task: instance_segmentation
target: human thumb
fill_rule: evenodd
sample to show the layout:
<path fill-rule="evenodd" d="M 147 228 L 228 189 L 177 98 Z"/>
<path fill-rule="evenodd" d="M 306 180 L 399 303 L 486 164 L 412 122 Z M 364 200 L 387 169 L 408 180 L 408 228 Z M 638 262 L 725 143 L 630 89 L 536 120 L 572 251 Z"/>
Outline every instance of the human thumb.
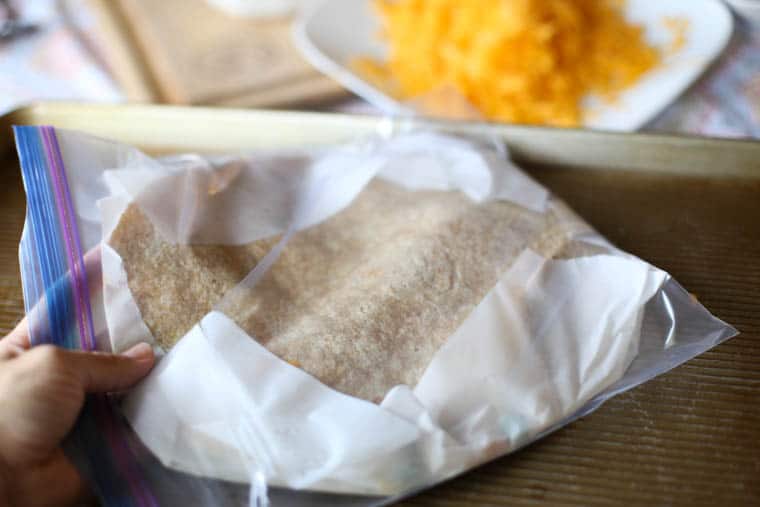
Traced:
<path fill-rule="evenodd" d="M 67 350 L 61 359 L 66 365 L 67 369 L 79 377 L 83 389 L 87 392 L 107 392 L 120 391 L 130 387 L 146 376 L 153 366 L 155 359 L 152 349 L 147 343 L 140 343 L 119 355 L 91 352 L 75 351 Z"/>

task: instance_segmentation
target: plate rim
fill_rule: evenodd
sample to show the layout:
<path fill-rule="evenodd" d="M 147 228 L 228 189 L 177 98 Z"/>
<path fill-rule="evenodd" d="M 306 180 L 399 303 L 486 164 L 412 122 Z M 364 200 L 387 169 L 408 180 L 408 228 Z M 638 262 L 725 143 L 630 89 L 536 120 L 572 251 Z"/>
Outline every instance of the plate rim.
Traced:
<path fill-rule="evenodd" d="M 297 17 L 291 28 L 291 35 L 296 47 L 306 60 L 318 70 L 336 81 L 363 100 L 378 108 L 383 114 L 415 116 L 416 112 L 360 77 L 360 76 L 325 53 L 308 34 L 308 27 L 321 11 L 343 0 L 325 0 Z M 665 102 L 637 120 L 615 126 L 603 125 L 594 125 L 593 121 L 585 120 L 577 127 L 598 130 L 629 132 L 637 131 L 654 120 L 695 85 L 711 66 L 717 62 L 724 53 L 734 35 L 736 22 L 730 7 L 723 0 L 700 0 L 705 4 L 709 4 L 719 10 L 726 28 L 712 55 L 695 65 L 693 75 Z M 637 1 L 662 1 L 660 0 L 633 0 Z M 371 0 L 357 0 L 365 3 Z"/>

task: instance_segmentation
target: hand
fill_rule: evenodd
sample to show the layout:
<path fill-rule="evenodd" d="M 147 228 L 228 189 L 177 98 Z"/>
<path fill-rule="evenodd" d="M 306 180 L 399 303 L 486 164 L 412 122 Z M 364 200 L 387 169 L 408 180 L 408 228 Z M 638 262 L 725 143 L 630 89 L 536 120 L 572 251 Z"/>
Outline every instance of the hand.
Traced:
<path fill-rule="evenodd" d="M 24 506 L 33 507 L 69 505 L 87 496 L 87 489 L 77 471 L 64 455 L 60 446 L 62 440 L 71 429 L 84 402 L 86 393 L 99 393 L 119 391 L 129 388 L 148 373 L 154 364 L 154 356 L 149 344 L 139 344 L 120 355 L 66 350 L 48 345 L 30 348 L 26 318 L 16 329 L 0 341 L 0 506 Z"/>

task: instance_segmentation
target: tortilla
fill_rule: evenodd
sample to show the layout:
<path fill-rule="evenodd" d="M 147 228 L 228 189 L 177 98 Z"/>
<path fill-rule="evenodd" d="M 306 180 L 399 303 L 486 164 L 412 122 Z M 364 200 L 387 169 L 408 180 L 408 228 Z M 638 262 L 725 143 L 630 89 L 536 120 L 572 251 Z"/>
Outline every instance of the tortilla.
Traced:
<path fill-rule="evenodd" d="M 222 309 L 254 338 L 279 357 L 299 367 L 338 391 L 378 403 L 398 383 L 414 387 L 437 350 L 479 303 L 521 251 L 529 246 L 548 256 L 560 255 L 568 249 L 570 224 L 581 223 L 566 213 L 536 213 L 504 201 L 473 202 L 460 192 L 409 191 L 377 178 L 345 209 L 320 224 L 295 234 L 271 269 L 254 288 L 242 291 Z M 234 287 L 235 287 L 280 238 L 274 237 L 239 246 L 168 244 L 138 207 L 132 203 L 123 214 L 109 242 L 122 259 L 127 274 L 129 287 L 145 322 L 159 344 L 168 350 Z"/>

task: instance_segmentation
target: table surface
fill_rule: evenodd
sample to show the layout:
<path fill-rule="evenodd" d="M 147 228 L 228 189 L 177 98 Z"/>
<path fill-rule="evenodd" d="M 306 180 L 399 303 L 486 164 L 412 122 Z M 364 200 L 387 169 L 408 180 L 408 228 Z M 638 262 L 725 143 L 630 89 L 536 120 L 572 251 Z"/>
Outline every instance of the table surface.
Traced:
<path fill-rule="evenodd" d="M 588 221 L 619 246 L 670 272 L 716 315 L 738 328 L 742 334 L 664 375 L 607 402 L 599 410 L 523 450 L 492 463 L 406 502 L 410 506 L 621 504 L 632 505 L 747 505 L 760 503 L 760 241 L 760 178 L 749 181 L 544 169 L 532 173 L 572 205 Z"/>
<path fill-rule="evenodd" d="M 742 334 L 666 374 L 608 402 L 596 412 L 526 448 L 404 502 L 408 506 L 623 504 L 630 505 L 743 505 L 760 503 L 760 341 L 760 215 L 760 178 L 741 180 L 666 176 L 653 174 L 536 168 L 530 172 L 556 192 L 617 245 L 669 271 L 711 311 L 739 329 Z M 15 155 L 0 156 L 0 320 L 0 332 L 8 332 L 23 314 L 17 250 L 24 219 L 24 196 Z"/>

